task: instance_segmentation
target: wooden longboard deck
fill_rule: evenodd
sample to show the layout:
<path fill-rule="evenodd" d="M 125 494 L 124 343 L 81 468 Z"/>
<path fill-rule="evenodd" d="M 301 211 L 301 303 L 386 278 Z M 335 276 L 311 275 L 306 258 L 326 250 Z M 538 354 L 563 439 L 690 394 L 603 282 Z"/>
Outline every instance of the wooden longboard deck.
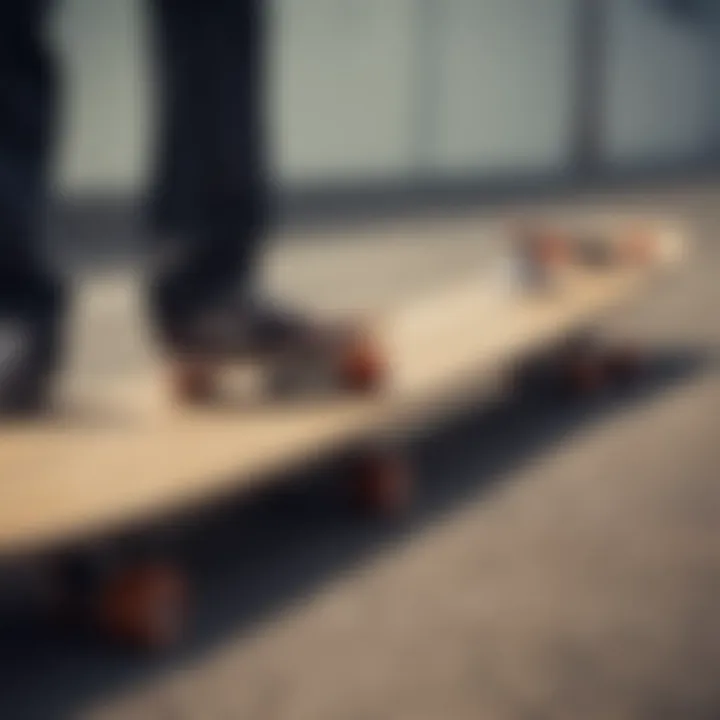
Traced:
<path fill-rule="evenodd" d="M 390 361 L 391 377 L 388 388 L 376 396 L 303 399 L 200 409 L 177 408 L 166 396 L 161 368 L 153 365 L 143 374 L 101 389 L 87 387 L 65 403 L 64 415 L 28 426 L 13 426 L 0 430 L 0 556 L 39 548 L 146 520 L 239 489 L 277 471 L 291 467 L 344 444 L 427 421 L 434 415 L 446 413 L 453 400 L 465 401 L 512 361 L 628 301 L 658 274 L 653 270 L 572 271 L 557 292 L 534 297 L 512 292 L 484 272 L 434 297 L 380 317 L 376 331 Z"/>

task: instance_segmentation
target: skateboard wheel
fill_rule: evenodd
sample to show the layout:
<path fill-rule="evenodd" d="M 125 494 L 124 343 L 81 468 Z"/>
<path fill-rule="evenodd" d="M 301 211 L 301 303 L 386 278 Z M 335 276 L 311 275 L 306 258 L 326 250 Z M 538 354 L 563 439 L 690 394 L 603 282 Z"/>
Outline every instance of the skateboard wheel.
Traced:
<path fill-rule="evenodd" d="M 626 346 L 613 349 L 608 354 L 606 361 L 608 375 L 614 380 L 625 382 L 631 381 L 637 379 L 643 371 L 643 359 L 642 354 L 639 349 L 631 346 Z"/>
<path fill-rule="evenodd" d="M 383 516 L 393 516 L 401 514 L 411 503 L 413 480 L 410 465 L 406 458 L 398 454 L 382 453 L 364 456 L 357 460 L 353 468 L 352 489 L 356 503 L 362 511 Z"/>
<path fill-rule="evenodd" d="M 622 239 L 620 252 L 622 258 L 625 263 L 633 265 L 647 265 L 653 260 L 657 243 L 655 235 L 652 228 L 642 227 L 632 228 Z"/>
<path fill-rule="evenodd" d="M 206 402 L 212 398 L 215 388 L 213 369 L 206 364 L 198 363 L 185 363 L 179 365 L 174 369 L 173 378 L 174 396 L 183 403 L 197 404 Z"/>
<path fill-rule="evenodd" d="M 188 605 L 188 594 L 185 579 L 175 568 L 159 565 L 137 567 L 117 574 L 108 581 L 101 591 L 97 611 L 100 628 L 105 635 L 123 644 L 143 650 L 161 650 L 174 646 L 181 638 L 187 625 Z"/>
<path fill-rule="evenodd" d="M 522 251 L 528 261 L 533 265 L 545 268 L 557 267 L 567 264 L 571 258 L 571 251 L 569 239 L 559 230 L 551 228 L 533 228 L 524 231 L 521 237 L 521 245 Z"/>
<path fill-rule="evenodd" d="M 563 388 L 575 397 L 586 397 L 601 391 L 605 386 L 607 378 L 606 367 L 597 357 L 590 355 L 584 355 L 565 359 L 561 368 L 561 375 Z"/>
<path fill-rule="evenodd" d="M 379 348 L 367 337 L 359 337 L 350 342 L 342 352 L 338 371 L 340 383 L 343 388 L 355 392 L 371 392 L 379 389 L 382 385 L 387 373 L 387 368 Z"/>
<path fill-rule="evenodd" d="M 571 238 L 561 231 L 553 228 L 539 227 L 530 226 L 520 230 L 518 236 L 517 253 L 524 286 L 532 292 L 554 292 L 558 288 L 563 276 L 563 271 L 572 264 L 573 256 Z"/>

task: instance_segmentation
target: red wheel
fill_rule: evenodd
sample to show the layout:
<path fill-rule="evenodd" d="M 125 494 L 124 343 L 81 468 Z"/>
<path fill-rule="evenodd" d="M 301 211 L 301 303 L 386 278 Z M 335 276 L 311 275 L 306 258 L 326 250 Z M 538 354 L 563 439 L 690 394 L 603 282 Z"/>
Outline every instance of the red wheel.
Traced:
<path fill-rule="evenodd" d="M 652 227 L 634 227 L 623 238 L 621 242 L 621 256 L 626 263 L 640 266 L 649 264 L 653 261 L 657 244 L 655 233 Z"/>
<path fill-rule="evenodd" d="M 161 650 L 174 646 L 181 638 L 187 625 L 188 607 L 188 591 L 184 576 L 173 568 L 162 565 L 149 565 L 135 568 L 122 572 L 112 578 L 101 591 L 97 611 L 100 628 L 108 636 L 124 644 L 147 650 Z"/>
<path fill-rule="evenodd" d="M 565 234 L 555 228 L 531 228 L 525 230 L 522 234 L 521 244 L 525 255 L 532 264 L 545 268 L 556 267 L 568 264 L 571 259 L 571 242 Z"/>
<path fill-rule="evenodd" d="M 356 392 L 372 392 L 381 388 L 387 376 L 387 365 L 380 349 L 369 335 L 363 334 L 352 339 L 342 351 L 339 367 L 340 382 L 344 388 Z"/>
<path fill-rule="evenodd" d="M 181 403 L 199 404 L 209 401 L 213 396 L 215 389 L 214 374 L 213 369 L 208 363 L 194 362 L 184 362 L 177 365 L 173 370 L 172 379 L 174 395 Z"/>
<path fill-rule="evenodd" d="M 357 461 L 353 469 L 353 490 L 357 503 L 361 510 L 377 515 L 392 516 L 400 514 L 409 507 L 412 498 L 413 480 L 411 468 L 407 459 L 399 454 L 381 453 L 364 456 Z"/>

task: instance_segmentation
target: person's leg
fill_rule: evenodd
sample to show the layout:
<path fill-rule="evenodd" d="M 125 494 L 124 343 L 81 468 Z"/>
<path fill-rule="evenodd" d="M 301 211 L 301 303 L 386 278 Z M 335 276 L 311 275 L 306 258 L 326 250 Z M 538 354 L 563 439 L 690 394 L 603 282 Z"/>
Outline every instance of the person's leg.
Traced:
<path fill-rule="evenodd" d="M 52 3 L 48 0 L 24 0 L 7 4 L 0 13 L 0 413 L 29 408 L 41 402 L 46 378 L 57 361 L 61 291 L 57 279 L 46 269 L 40 256 L 40 244 L 45 218 L 48 178 L 47 173 L 52 141 L 55 98 L 55 86 L 52 62 L 44 41 L 44 23 Z"/>
<path fill-rule="evenodd" d="M 160 142 L 153 207 L 154 234 L 167 240 L 177 256 L 174 264 L 158 275 L 150 298 L 157 323 L 165 330 L 168 325 L 184 324 L 191 316 L 220 303 L 229 292 L 250 285 L 266 226 L 267 206 L 263 129 L 263 83 L 264 24 L 262 0 L 214 0 L 153 0 L 160 107 Z"/>
<path fill-rule="evenodd" d="M 319 328 L 302 316 L 259 298 L 254 284 L 268 224 L 269 207 L 265 136 L 265 0 L 153 0 L 159 66 L 162 141 L 154 206 L 154 229 L 157 236 L 164 237 L 177 257 L 157 274 L 150 291 L 150 308 L 158 338 L 170 353 L 234 354 L 267 347 L 285 348 L 317 342 Z"/>
<path fill-rule="evenodd" d="M 268 227 L 268 180 L 265 105 L 266 0 L 246 0 L 242 4 L 229 0 L 218 0 L 219 9 L 211 33 L 207 78 L 211 88 L 214 110 L 211 116 L 212 126 L 210 130 L 210 161 L 204 217 L 200 219 L 209 243 L 207 262 L 217 275 L 230 265 L 235 283 L 245 286 L 252 284 L 260 249 Z"/>
<path fill-rule="evenodd" d="M 194 0 L 149 0 L 153 41 L 153 87 L 157 112 L 154 173 L 149 211 L 154 242 L 173 245 L 174 255 L 189 251 L 189 238 L 195 236 L 199 211 L 198 188 L 203 186 L 201 179 L 206 173 L 211 108 L 209 87 L 206 79 L 208 10 Z"/>

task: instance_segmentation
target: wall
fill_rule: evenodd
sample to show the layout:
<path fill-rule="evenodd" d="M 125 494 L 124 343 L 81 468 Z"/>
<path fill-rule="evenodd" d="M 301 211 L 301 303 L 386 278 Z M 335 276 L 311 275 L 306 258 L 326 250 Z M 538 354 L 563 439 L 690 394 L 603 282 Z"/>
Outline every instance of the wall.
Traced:
<path fill-rule="evenodd" d="M 578 0 L 268 0 L 273 30 L 269 83 L 276 173 L 283 185 L 384 180 L 406 181 L 418 175 L 492 177 L 563 170 L 569 160 L 572 134 L 573 20 Z M 66 193 L 134 191 L 143 184 L 150 143 L 152 89 L 148 79 L 148 53 L 142 0 L 63 0 L 53 26 L 67 72 L 68 99 L 58 180 Z M 612 166 L 692 157 L 708 148 L 719 109 L 711 54 L 704 33 L 672 24 L 651 9 L 648 0 L 608 0 L 610 10 L 607 88 L 603 148 Z"/>
<path fill-rule="evenodd" d="M 404 177 L 410 172 L 412 163 L 411 135 L 409 131 L 413 121 L 413 12 L 417 0 L 279 0 L 274 5 L 274 40 L 271 57 L 271 115 L 275 120 L 274 130 L 277 172 L 283 181 L 291 183 L 320 180 L 381 179 Z"/>
<path fill-rule="evenodd" d="M 64 193 L 74 194 L 87 192 L 120 193 L 136 190 L 144 176 L 144 160 L 147 156 L 149 127 L 150 85 L 147 79 L 147 54 L 140 0 L 59 0 L 52 20 L 51 28 L 63 70 L 64 101 L 61 115 L 63 135 L 59 150 L 58 182 Z"/>
<path fill-rule="evenodd" d="M 277 7 L 279 56 L 276 77 L 276 115 L 280 120 L 278 167 L 286 179 L 296 183 L 308 178 L 405 177 L 415 174 L 449 174 L 555 170 L 565 162 L 570 147 L 572 0 L 309 0 L 283 0 Z"/>
<path fill-rule="evenodd" d="M 714 76 L 712 36 L 708 29 L 698 25 L 675 22 L 659 11 L 647 0 L 609 0 L 608 65 L 604 149 L 611 166 L 625 166 L 659 161 L 664 162 L 697 157 L 707 152 L 713 142 L 716 110 L 714 96 L 718 86 Z"/>
<path fill-rule="evenodd" d="M 444 0 L 438 13 L 434 46 L 439 66 L 434 89 L 437 123 L 431 156 L 432 167 L 444 173 L 460 172 L 485 175 L 561 170 L 568 160 L 571 147 L 573 0 Z"/>

